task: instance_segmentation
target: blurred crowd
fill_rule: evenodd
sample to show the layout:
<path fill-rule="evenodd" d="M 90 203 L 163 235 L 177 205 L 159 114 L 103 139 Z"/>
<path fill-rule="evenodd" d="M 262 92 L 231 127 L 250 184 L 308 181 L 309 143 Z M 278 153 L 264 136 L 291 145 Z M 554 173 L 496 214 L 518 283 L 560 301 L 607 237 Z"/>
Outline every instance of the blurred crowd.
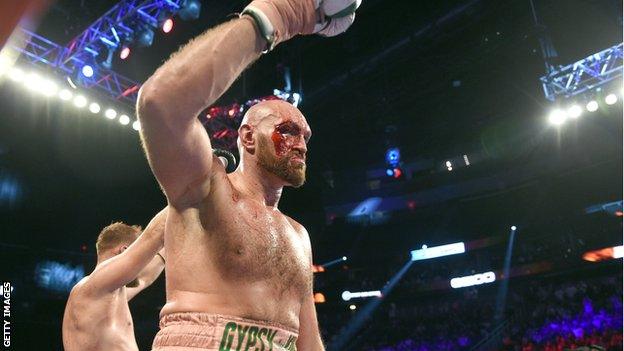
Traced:
<path fill-rule="evenodd" d="M 432 294 L 421 299 L 402 298 L 385 301 L 349 343 L 354 350 L 384 351 L 467 350 L 482 342 L 496 350 L 515 351 L 549 350 L 560 351 L 592 345 L 597 345 L 607 350 L 622 350 L 622 278 L 611 275 L 587 279 L 551 280 L 546 277 L 526 279 L 510 284 L 504 302 L 499 303 L 499 289 L 495 286 L 471 287 L 445 293 Z M 354 311 L 348 318 L 337 319 L 335 314 L 329 315 L 318 313 L 326 341 L 331 345 L 344 331 L 350 319 L 358 313 Z M 503 313 L 497 314 L 498 305 Z"/>

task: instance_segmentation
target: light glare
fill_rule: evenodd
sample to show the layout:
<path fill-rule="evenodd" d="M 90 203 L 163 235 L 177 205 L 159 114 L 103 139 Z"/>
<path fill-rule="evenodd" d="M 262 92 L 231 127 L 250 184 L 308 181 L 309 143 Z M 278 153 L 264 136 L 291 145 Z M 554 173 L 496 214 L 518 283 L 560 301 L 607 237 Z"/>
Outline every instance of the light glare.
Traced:
<path fill-rule="evenodd" d="M 577 118 L 581 115 L 582 111 L 581 107 L 577 105 L 574 105 L 567 109 L 567 115 L 571 118 Z"/>
<path fill-rule="evenodd" d="M 109 119 L 113 119 L 116 118 L 117 114 L 117 112 L 113 109 L 107 109 L 105 112 L 105 117 Z"/>
<path fill-rule="evenodd" d="M 67 101 L 71 99 L 73 95 L 72 92 L 67 89 L 63 89 L 59 92 L 59 96 L 61 100 L 63 100 Z"/>
<path fill-rule="evenodd" d="M 598 103 L 594 100 L 587 102 L 586 108 L 589 112 L 593 112 L 597 111 L 599 107 Z"/>
<path fill-rule="evenodd" d="M 25 78 L 24 83 L 28 89 L 35 91 L 40 89 L 41 87 L 42 79 L 38 74 L 34 73 L 31 73 Z"/>
<path fill-rule="evenodd" d="M 554 109 L 550 114 L 548 118 L 549 122 L 553 125 L 557 126 L 561 125 L 566 121 L 567 117 L 567 116 L 563 111 L 559 109 Z"/>
<path fill-rule="evenodd" d="M 99 112 L 100 112 L 101 108 L 100 105 L 94 102 L 89 105 L 89 111 L 95 114 Z"/>
<path fill-rule="evenodd" d="M 24 73 L 21 69 L 17 68 L 14 68 L 10 70 L 9 75 L 10 79 L 14 81 L 15 82 L 21 82 L 24 78 L 25 74 Z"/>
<path fill-rule="evenodd" d="M 140 131 L 140 123 L 137 119 L 137 121 L 134 121 L 132 125 L 132 128 L 137 131 Z"/>
<path fill-rule="evenodd" d="M 612 105 L 616 103 L 617 101 L 617 95 L 612 93 L 610 94 L 608 94 L 605 98 L 605 103 L 608 105 Z"/>
<path fill-rule="evenodd" d="M 93 68 L 89 65 L 86 65 L 82 67 L 82 73 L 85 77 L 89 78 L 93 76 L 94 72 Z"/>
<path fill-rule="evenodd" d="M 87 100 L 84 96 L 80 95 L 79 95 L 74 98 L 73 102 L 76 107 L 81 108 L 85 107 L 87 104 Z"/>
<path fill-rule="evenodd" d="M 58 88 L 57 84 L 49 80 L 44 80 L 42 83 L 40 88 L 42 93 L 46 96 L 50 97 L 56 94 L 58 90 Z"/>
<path fill-rule="evenodd" d="M 119 123 L 123 124 L 121 125 L 125 125 L 129 124 L 130 120 L 130 118 L 126 115 L 121 115 L 119 118 Z"/>
<path fill-rule="evenodd" d="M 129 57 L 131 50 L 128 46 L 124 46 L 126 47 L 123 47 L 120 53 L 120 57 L 123 61 L 124 60 L 128 57 Z"/>
<path fill-rule="evenodd" d="M 173 20 L 170 18 L 168 18 L 163 24 L 163 25 L 162 29 L 164 33 L 168 33 L 171 32 L 172 29 L 174 24 Z"/>

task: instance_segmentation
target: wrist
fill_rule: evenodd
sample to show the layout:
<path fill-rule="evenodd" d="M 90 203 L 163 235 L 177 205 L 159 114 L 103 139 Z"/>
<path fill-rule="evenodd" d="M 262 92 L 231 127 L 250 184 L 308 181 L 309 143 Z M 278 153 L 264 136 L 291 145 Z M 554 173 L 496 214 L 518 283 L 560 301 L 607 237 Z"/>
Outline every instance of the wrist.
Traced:
<path fill-rule="evenodd" d="M 251 21 L 253 25 L 257 32 L 264 42 L 263 45 L 262 53 L 266 53 L 270 51 L 274 48 L 277 43 L 276 33 L 275 29 L 266 15 L 257 9 L 251 6 L 247 6 L 240 15 L 240 19 L 245 19 Z"/>
<path fill-rule="evenodd" d="M 160 253 L 156 253 L 156 255 L 160 257 L 160 259 L 164 262 L 162 263 L 166 263 L 165 259 Z"/>

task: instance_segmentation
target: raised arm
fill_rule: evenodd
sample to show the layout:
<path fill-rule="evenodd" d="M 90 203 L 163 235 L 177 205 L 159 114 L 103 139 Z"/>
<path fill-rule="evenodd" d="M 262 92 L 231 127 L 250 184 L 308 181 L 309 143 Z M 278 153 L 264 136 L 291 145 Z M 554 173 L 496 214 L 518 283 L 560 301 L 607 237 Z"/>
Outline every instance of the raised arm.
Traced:
<path fill-rule="evenodd" d="M 134 287 L 127 287 L 127 300 L 130 300 L 140 292 L 144 289 L 148 287 L 155 281 L 165 268 L 165 251 L 164 246 L 137 276 L 138 286 Z"/>
<path fill-rule="evenodd" d="M 154 259 L 161 259 L 155 255 L 163 248 L 164 242 L 164 232 L 167 213 L 166 207 L 154 217 L 140 236 L 124 251 L 120 254 L 109 259 L 99 265 L 89 278 L 85 284 L 85 288 L 92 294 L 108 293 L 116 290 L 126 285 L 136 278 L 143 269 Z"/>
<path fill-rule="evenodd" d="M 137 111 L 141 126 L 141 136 L 151 168 L 164 191 L 170 204 L 174 206 L 195 203 L 208 194 L 213 160 L 210 140 L 204 128 L 197 118 L 198 114 L 220 97 L 246 67 L 258 58 L 266 44 L 257 31 L 253 21 L 250 17 L 244 16 L 230 21 L 208 31 L 191 41 L 155 72 L 141 88 L 137 105 Z"/>

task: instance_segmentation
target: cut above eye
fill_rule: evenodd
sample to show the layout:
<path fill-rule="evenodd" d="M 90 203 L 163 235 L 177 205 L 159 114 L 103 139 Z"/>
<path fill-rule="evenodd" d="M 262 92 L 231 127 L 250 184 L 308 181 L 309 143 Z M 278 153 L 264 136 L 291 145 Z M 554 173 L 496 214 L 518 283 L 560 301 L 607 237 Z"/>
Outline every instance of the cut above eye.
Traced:
<path fill-rule="evenodd" d="M 292 135 L 297 134 L 297 129 L 289 125 L 280 125 L 282 126 L 278 126 L 277 131 L 281 134 L 287 134 Z"/>

